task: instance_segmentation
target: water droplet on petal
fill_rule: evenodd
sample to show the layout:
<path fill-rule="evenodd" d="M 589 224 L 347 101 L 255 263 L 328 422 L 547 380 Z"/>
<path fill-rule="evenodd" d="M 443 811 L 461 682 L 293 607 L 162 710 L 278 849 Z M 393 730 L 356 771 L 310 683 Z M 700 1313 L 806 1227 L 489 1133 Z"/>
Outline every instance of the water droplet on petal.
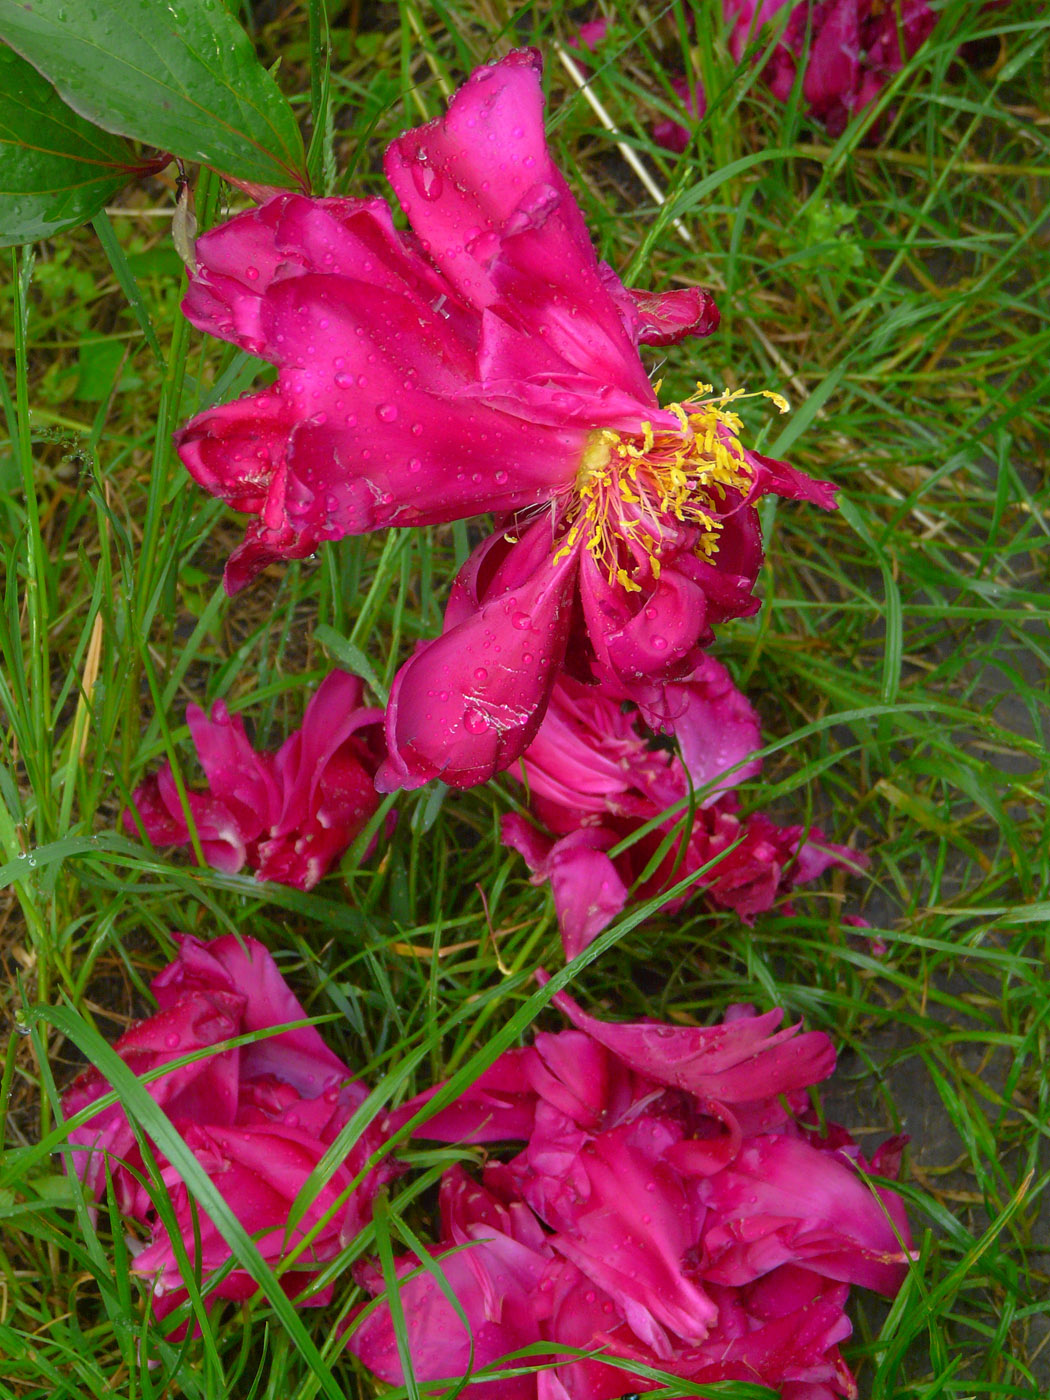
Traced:
<path fill-rule="evenodd" d="M 434 201 L 441 197 L 443 190 L 443 180 L 439 173 L 423 162 L 417 162 L 412 168 L 413 181 L 418 191 L 423 198 L 429 201 Z"/>
<path fill-rule="evenodd" d="M 468 732 L 478 735 L 488 732 L 490 726 L 488 720 L 480 710 L 470 709 L 464 712 L 463 722 Z"/>
<path fill-rule="evenodd" d="M 668 644 L 666 638 L 659 636 L 653 636 L 651 642 L 654 650 L 661 651 L 667 648 Z"/>
<path fill-rule="evenodd" d="M 396 405 L 392 403 L 380 403 L 376 409 L 376 414 L 379 419 L 384 422 L 391 422 L 397 419 L 398 413 Z"/>
<path fill-rule="evenodd" d="M 253 266 L 248 266 L 245 270 L 246 277 L 251 281 L 257 280 L 259 276 L 259 270 Z"/>
<path fill-rule="evenodd" d="M 474 672 L 474 678 L 480 685 L 488 680 L 488 671 L 483 667 L 477 667 Z"/>
<path fill-rule="evenodd" d="M 422 461 L 417 457 L 412 457 L 408 463 L 408 468 L 411 473 L 418 473 L 422 468 Z"/>
<path fill-rule="evenodd" d="M 499 469 L 494 474 L 494 480 L 499 484 L 504 484 L 508 479 L 508 474 L 505 470 Z"/>
<path fill-rule="evenodd" d="M 178 1047 L 180 1043 L 180 1038 L 178 1034 L 173 1031 L 166 1036 L 165 1040 L 166 1046 L 170 1049 L 174 1049 Z"/>
<path fill-rule="evenodd" d="M 349 388 L 353 387 L 356 381 L 354 375 L 345 373 L 336 373 L 333 380 L 338 388 Z"/>
<path fill-rule="evenodd" d="M 531 617 L 526 612 L 516 612 L 512 618 L 512 625 L 519 630 L 529 630 L 531 627 Z"/>

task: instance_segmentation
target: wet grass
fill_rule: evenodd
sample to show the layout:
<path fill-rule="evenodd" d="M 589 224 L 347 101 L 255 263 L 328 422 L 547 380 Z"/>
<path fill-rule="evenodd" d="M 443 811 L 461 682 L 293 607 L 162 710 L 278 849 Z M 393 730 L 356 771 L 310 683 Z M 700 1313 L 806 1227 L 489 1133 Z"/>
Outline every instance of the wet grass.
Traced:
<path fill-rule="evenodd" d="M 721 630 L 716 650 L 761 709 L 768 741 L 786 740 L 750 797 L 868 851 L 869 876 L 830 879 L 752 928 L 702 909 L 620 923 L 572 978 L 577 995 L 613 1015 L 708 1021 L 733 1000 L 780 1006 L 833 1034 L 843 1051 L 832 1112 L 858 1134 L 911 1133 L 904 1184 L 922 1257 L 892 1308 L 857 1295 L 849 1357 L 870 1400 L 1029 1396 L 1047 1392 L 1046 926 L 1050 913 L 1046 751 L 1048 444 L 1050 126 L 1043 7 L 1020 0 L 989 11 L 951 0 L 931 41 L 872 112 L 833 142 L 793 103 L 778 105 L 681 6 L 603 6 L 617 21 L 583 91 L 569 42 L 585 13 L 561 6 L 331 4 L 332 77 L 326 106 L 305 6 L 259 4 L 249 15 L 261 54 L 322 133 L 312 148 L 318 189 L 384 194 L 378 155 L 395 132 L 434 114 L 469 68 L 523 42 L 545 50 L 553 142 L 605 258 L 641 286 L 710 285 L 724 314 L 717 337 L 668 351 L 661 372 L 673 398 L 696 380 L 781 390 L 793 401 L 788 419 L 747 410 L 768 451 L 844 488 L 838 514 L 767 502 L 763 612 Z M 218 576 L 241 525 L 192 485 L 171 453 L 170 430 L 192 412 L 252 385 L 259 365 L 196 334 L 177 315 L 181 270 L 168 238 L 173 182 L 165 177 L 131 193 L 91 227 L 12 258 L 2 295 L 7 445 L 1 449 L 0 937 L 10 1029 L 0 1066 L 0 1396 L 332 1397 L 374 1393 L 338 1347 L 331 1315 L 262 1301 L 205 1315 L 203 1337 L 173 1346 L 149 1326 L 117 1217 L 91 1213 L 64 1171 L 57 1098 L 78 1067 L 149 1007 L 147 980 L 172 955 L 171 931 L 250 933 L 266 942 L 339 1053 L 390 1101 L 454 1069 L 473 1073 L 542 1012 L 531 970 L 562 965 L 550 900 L 495 838 L 511 786 L 401 796 L 395 834 L 308 896 L 198 869 L 132 842 L 117 826 L 129 790 L 166 755 L 193 780 L 183 706 L 222 697 L 271 743 L 302 715 L 304 679 L 362 655 L 382 686 L 418 637 L 433 635 L 466 532 L 456 529 L 345 541 L 227 601 Z M 652 144 L 651 123 L 678 110 L 669 78 L 701 72 L 712 101 L 681 158 Z M 376 1246 L 371 1229 L 334 1268 L 337 1315 L 357 1301 L 351 1260 Z M 393 1236 L 426 1220 L 416 1190 L 394 1193 L 382 1226 Z M 204 176 L 195 191 L 203 227 L 245 201 Z M 150 1101 L 128 1085 L 128 1103 L 151 1131 Z"/>

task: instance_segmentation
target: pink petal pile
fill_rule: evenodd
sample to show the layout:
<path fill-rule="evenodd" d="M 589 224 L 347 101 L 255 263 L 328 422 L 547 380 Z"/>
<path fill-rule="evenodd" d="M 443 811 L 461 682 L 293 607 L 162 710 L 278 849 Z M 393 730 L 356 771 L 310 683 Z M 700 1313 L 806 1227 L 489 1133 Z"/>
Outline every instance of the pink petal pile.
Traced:
<path fill-rule="evenodd" d="M 718 661 L 705 656 L 690 678 L 657 690 L 647 708 L 624 711 L 622 690 L 559 679 L 540 730 L 518 765 L 532 811 L 554 836 L 548 837 L 516 813 L 503 817 L 502 839 L 524 856 L 537 882 L 550 881 L 567 958 L 575 956 L 625 908 L 631 890 L 639 901 L 651 898 L 691 875 L 699 874 L 698 887 L 715 906 L 733 909 L 748 923 L 794 886 L 811 881 L 833 864 L 863 866 L 865 858 L 848 848 L 829 842 L 820 829 L 778 825 L 759 812 L 742 817 L 735 786 L 758 773 L 762 763 L 751 756 L 761 745 L 758 716 Z M 674 734 L 680 754 L 657 745 L 654 729 Z M 618 854 L 609 852 L 650 824 L 653 829 Z M 641 878 L 664 844 L 668 844 L 654 871 Z M 683 895 L 664 906 L 673 913 L 689 896 Z"/>
<path fill-rule="evenodd" d="M 936 26 L 936 14 L 927 0 L 905 0 L 900 4 L 876 0 L 729 0 L 721 0 L 733 59 L 740 63 L 751 44 L 769 39 L 768 25 L 781 26 L 785 10 L 790 11 L 761 75 L 773 95 L 783 103 L 789 99 L 801 68 L 803 98 L 810 114 L 834 136 L 840 135 L 852 117 L 874 102 L 895 74 L 916 54 Z M 691 84 L 682 74 L 672 74 L 668 80 L 681 105 L 683 116 L 694 123 L 707 113 L 707 97 L 702 83 Z M 686 151 L 693 135 L 684 122 L 665 117 L 651 127 L 654 142 L 677 154 Z M 581 26 L 578 42 L 587 50 L 599 50 L 608 37 L 609 23 L 602 18 Z"/>
<path fill-rule="evenodd" d="M 885 3 L 881 0 L 803 0 L 792 8 L 787 23 L 762 74 L 774 96 L 785 102 L 789 97 L 802 64 L 802 94 L 812 115 L 837 137 L 853 117 L 876 99 L 893 76 L 912 58 L 934 29 L 937 17 L 927 0 L 901 0 L 897 3 Z M 729 43 L 737 61 L 765 23 L 779 19 L 792 0 L 724 0 L 726 18 L 734 22 Z"/>
<path fill-rule="evenodd" d="M 368 1090 L 326 1046 L 315 1028 L 301 1026 L 238 1048 L 218 1050 L 149 1082 L 148 1089 L 272 1268 L 302 1244 L 303 1248 L 280 1282 L 292 1297 L 307 1289 L 321 1267 L 336 1257 L 368 1221 L 377 1189 L 395 1173 L 388 1161 L 358 1177 L 384 1139 L 376 1128 L 367 1127 L 289 1231 L 290 1209 L 328 1148 L 366 1098 Z M 207 943 L 182 935 L 177 959 L 152 981 L 158 1012 L 130 1029 L 113 1048 L 138 1076 L 241 1035 L 307 1019 L 266 949 L 254 939 L 226 936 Z M 132 1270 L 151 1283 L 155 1317 L 164 1319 L 188 1297 L 172 1239 L 157 1208 L 137 1138 L 121 1105 L 114 1103 L 69 1133 L 75 1171 L 97 1198 L 104 1199 L 110 1181 L 119 1212 L 147 1230 L 149 1244 L 131 1243 L 137 1253 Z M 208 1299 L 246 1300 L 258 1290 L 255 1281 L 241 1267 L 214 1278 L 231 1260 L 230 1250 L 216 1224 L 196 1206 L 178 1170 L 158 1150 L 157 1161 L 186 1255 L 209 1289 Z M 62 1100 L 65 1117 L 80 1113 L 111 1089 L 97 1069 L 90 1068 L 77 1078 Z M 328 1285 L 303 1300 L 311 1307 L 330 1302 L 333 1290 Z"/>
<path fill-rule="evenodd" d="M 903 1203 L 892 1188 L 870 1185 L 861 1173 L 895 1176 L 902 1142 L 891 1139 L 869 1164 L 844 1129 L 819 1132 L 810 1117 L 807 1090 L 833 1072 L 836 1055 L 825 1034 L 778 1027 L 783 1013 L 732 1007 L 722 1025 L 703 1030 L 646 1022 L 614 1026 L 587 1015 L 568 996 L 554 998 L 575 1029 L 536 1035 L 533 1046 L 503 1054 L 466 1095 L 417 1129 L 423 1137 L 480 1143 L 525 1140 L 516 1157 L 487 1164 L 478 1182 L 457 1166 L 444 1175 L 441 1192 L 441 1239 L 426 1270 L 414 1254 L 397 1260 L 400 1299 L 416 1381 L 454 1384 L 479 1371 L 489 1376 L 466 1387 L 471 1400 L 606 1400 L 657 1387 L 637 1364 L 697 1383 L 737 1379 L 774 1387 L 785 1400 L 829 1400 L 858 1393 L 838 1347 L 852 1331 L 844 1310 L 851 1283 L 893 1296 L 903 1281 L 911 1249 Z M 362 1309 L 347 1341 L 351 1350 L 387 1384 L 406 1381 L 390 1309 L 386 1303 Z M 360 1280 L 376 1295 L 385 1289 L 378 1266 L 364 1266 Z M 467 1318 L 468 1331 L 440 1285 L 438 1270 Z M 506 1358 L 528 1346 L 535 1350 L 516 1364 Z M 403 1110 L 417 1112 L 427 1096 Z"/>
<path fill-rule="evenodd" d="M 681 403 L 660 404 L 638 349 L 708 332 L 717 323 L 711 300 L 701 288 L 636 295 L 595 254 L 582 214 L 546 145 L 539 55 L 522 50 L 474 73 L 452 98 L 446 117 L 397 138 L 386 152 L 385 171 L 412 228 L 402 234 L 383 200 L 315 199 L 285 193 L 201 237 L 184 312 L 195 325 L 277 365 L 274 386 L 199 415 L 177 436 L 180 457 L 199 484 L 254 519 L 226 568 L 227 587 L 236 591 L 272 560 L 306 557 L 324 541 L 392 526 L 434 525 L 493 511 L 498 525 L 465 564 L 453 586 L 441 637 L 422 643 L 394 679 L 386 719 L 388 755 L 376 778 L 381 790 L 416 787 L 436 777 L 454 786 L 476 785 L 515 762 L 535 735 L 568 650 L 623 686 L 651 685 L 691 674 L 718 623 L 756 611 L 752 590 L 763 557 L 756 502 L 768 492 L 832 508 L 834 489 L 744 447 L 733 393 L 713 394 L 706 384 Z"/>
<path fill-rule="evenodd" d="M 186 717 L 208 785 L 208 792 L 186 791 L 186 801 L 204 857 L 214 868 L 233 874 L 247 865 L 263 880 L 271 880 L 305 890 L 312 889 L 359 834 L 380 803 L 373 779 L 382 758 L 382 711 L 361 705 L 362 685 L 358 679 L 338 670 L 326 677 L 307 706 L 302 724 L 275 753 L 257 752 L 249 743 L 241 717 L 231 716 L 221 700 L 214 704 L 210 718 L 194 704 L 187 707 Z M 137 831 L 139 822 L 154 845 L 188 845 L 191 839 L 185 811 L 169 763 L 136 789 L 123 819 L 129 831 Z"/>

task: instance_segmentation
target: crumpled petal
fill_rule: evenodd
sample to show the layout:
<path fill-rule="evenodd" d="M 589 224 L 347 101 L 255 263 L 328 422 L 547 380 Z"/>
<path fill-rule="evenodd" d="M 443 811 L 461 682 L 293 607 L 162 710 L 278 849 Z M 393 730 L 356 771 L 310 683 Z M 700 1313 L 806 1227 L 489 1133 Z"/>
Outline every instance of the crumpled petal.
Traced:
<path fill-rule="evenodd" d="M 645 345 L 666 346 L 679 343 L 688 336 L 704 337 L 717 331 L 720 320 L 720 314 L 711 293 L 702 287 L 690 287 L 659 293 L 628 289 L 640 318 L 639 341 Z"/>
<path fill-rule="evenodd" d="M 636 352 L 603 285 L 588 231 L 579 209 L 548 151 L 544 131 L 540 57 L 534 50 L 513 51 L 497 65 L 478 69 L 453 97 L 445 117 L 400 137 L 387 149 L 386 174 L 418 235 L 427 241 L 430 256 L 463 298 L 475 306 L 495 308 L 509 324 L 528 329 L 542 324 L 549 343 L 568 363 L 601 383 L 617 385 L 634 395 L 641 406 L 657 404 Z"/>
<path fill-rule="evenodd" d="M 308 1019 L 308 1015 L 285 981 L 269 951 L 253 937 L 228 935 L 206 942 L 190 935 L 175 935 L 179 951 L 176 960 L 155 977 L 150 986 L 161 1010 L 172 1006 L 189 992 L 232 993 L 244 998 L 242 1033 L 267 1029 Z M 350 1070 L 325 1044 L 316 1027 L 303 1027 L 261 1040 L 241 1050 L 244 1074 L 255 1077 L 271 1074 L 292 1085 L 302 1097 L 318 1097 L 334 1082 L 349 1079 Z"/>
<path fill-rule="evenodd" d="M 768 1387 L 789 1400 L 856 1400 L 858 1391 L 838 1347 L 851 1333 L 845 1310 L 851 1280 L 893 1294 L 900 1285 L 910 1248 L 907 1221 L 895 1191 L 869 1191 L 858 1172 L 868 1166 L 849 1134 L 831 1124 L 822 1137 L 797 1115 L 810 1107 L 806 1089 L 830 1070 L 835 1056 L 825 1035 L 777 1029 L 782 1013 L 731 1006 L 721 1027 L 607 1026 L 561 995 L 554 999 L 579 1029 L 536 1033 L 533 1045 L 501 1057 L 465 1096 L 459 1122 L 488 1142 L 484 1114 L 516 1106 L 525 1146 L 507 1161 L 488 1155 L 479 1184 L 455 1165 L 442 1182 L 440 1243 L 433 1250 L 471 1327 L 481 1359 L 497 1361 L 515 1345 L 546 1349 L 578 1348 L 593 1355 L 542 1371 L 521 1394 L 537 1400 L 611 1400 L 652 1387 L 636 1370 L 659 1368 L 696 1385 L 735 1380 Z M 467 1374 L 469 1356 L 463 1326 L 442 1308 L 428 1273 L 402 1288 L 410 1348 L 419 1380 L 456 1379 Z M 403 1382 L 389 1310 L 383 1303 L 351 1338 L 350 1347 L 388 1383 Z M 368 1264 L 358 1277 L 372 1293 L 383 1288 L 380 1268 Z M 403 1278 L 418 1261 L 408 1255 L 396 1263 Z M 897 1145 L 885 1144 L 886 1165 L 893 1166 Z M 459 1256 L 444 1253 L 453 1244 L 469 1246 Z"/>
<path fill-rule="evenodd" d="M 784 1014 L 779 1009 L 714 1027 L 671 1027 L 653 1022 L 611 1024 L 590 1016 L 564 991 L 554 996 L 553 1003 L 577 1026 L 606 1047 L 635 1070 L 660 1083 L 675 1087 L 704 1100 L 731 1104 L 765 1099 L 819 1082 L 834 1072 L 835 1052 L 829 1037 L 822 1032 L 803 1032 L 799 1023 L 777 1031 Z"/>
<path fill-rule="evenodd" d="M 907 1224 L 900 1197 L 885 1188 L 869 1187 L 848 1162 L 834 1152 L 823 1152 L 803 1139 L 784 1136 L 755 1138 L 724 1173 L 704 1179 L 697 1189 L 717 1220 L 705 1235 L 709 1276 L 717 1282 L 739 1285 L 794 1259 L 828 1278 L 862 1285 L 890 1296 L 897 1292 L 908 1269 Z"/>
<path fill-rule="evenodd" d="M 553 843 L 539 860 L 535 860 L 539 844 L 529 823 L 514 814 L 507 814 L 501 821 L 501 840 L 524 855 L 536 877 L 550 881 L 566 958 L 572 960 L 624 909 L 628 896 L 628 890 L 605 849 L 616 841 L 614 837 L 596 828 L 583 828 Z"/>
<path fill-rule="evenodd" d="M 324 680 L 305 711 L 302 726 L 291 734 L 276 754 L 253 750 L 240 717 L 230 715 L 222 701 L 215 702 L 210 718 L 192 704 L 186 716 L 210 790 L 204 793 L 187 790 L 185 800 L 195 824 L 204 858 L 219 869 L 235 873 L 248 863 L 264 881 L 270 879 L 301 889 L 311 889 L 343 853 L 379 806 L 373 778 L 383 755 L 380 733 L 381 710 L 361 706 L 361 682 L 343 672 L 333 672 Z M 154 844 L 190 844 L 189 828 L 169 764 L 136 789 L 123 821 L 134 832 L 136 814 Z"/>
<path fill-rule="evenodd" d="M 190 1053 L 235 1037 L 241 1029 L 245 998 L 233 990 L 195 990 L 163 1007 L 157 1014 L 135 1024 L 116 1042 L 115 1050 L 134 1072 L 140 1075 Z M 240 1052 L 226 1049 L 150 1081 L 149 1094 L 170 1116 L 232 1121 L 236 1107 Z M 115 1103 L 69 1133 L 72 1166 L 96 1197 L 104 1194 L 107 1166 L 112 1176 L 121 1208 L 127 1210 L 136 1190 L 122 1164 L 138 1158 L 137 1142 L 121 1103 Z M 63 1112 L 67 1119 L 110 1091 L 110 1085 L 94 1066 L 80 1073 L 63 1097 Z"/>
<path fill-rule="evenodd" d="M 383 1144 L 383 1131 L 369 1124 L 307 1204 L 298 1198 L 334 1141 L 369 1093 L 311 1027 L 300 1027 L 205 1056 L 150 1081 L 145 1085 L 272 1268 L 284 1261 L 294 1244 L 313 1236 L 293 1266 L 282 1274 L 282 1287 L 295 1298 L 312 1282 L 320 1266 L 335 1259 L 368 1221 L 375 1193 L 399 1168 L 390 1158 L 369 1169 L 369 1160 Z M 282 978 L 270 953 L 256 940 L 227 935 L 210 943 L 180 935 L 178 957 L 153 980 L 159 1010 L 119 1039 L 114 1049 L 131 1071 L 140 1076 L 185 1055 L 237 1037 L 305 1019 L 304 1009 Z M 159 1212 L 151 1188 L 139 1183 L 148 1174 L 129 1121 L 119 1102 L 96 1114 L 68 1135 L 76 1148 L 71 1164 L 97 1196 L 103 1194 L 109 1174 L 119 1207 L 150 1234 L 150 1244 L 137 1254 L 133 1271 L 151 1280 L 154 1315 L 164 1319 L 186 1299 L 186 1292 L 169 1229 L 172 1219 L 190 1260 L 200 1269 L 208 1298 L 248 1299 L 258 1290 L 255 1281 L 241 1268 L 228 1269 L 231 1249 L 205 1210 L 195 1205 L 180 1175 L 154 1143 L 153 1150 L 172 1212 Z M 79 1076 L 62 1100 L 66 1118 L 88 1107 L 111 1088 L 92 1067 Z M 308 1302 L 316 1306 L 330 1299 L 331 1287 L 317 1291 Z M 289 1226 L 293 1205 L 305 1205 L 294 1227 Z M 174 1337 L 186 1332 L 180 1325 L 166 1330 Z"/>
<path fill-rule="evenodd" d="M 550 1253 L 533 1221 L 523 1240 L 516 1237 L 518 1217 L 501 1206 L 456 1165 L 444 1176 L 440 1195 L 444 1241 L 431 1251 L 434 1263 L 465 1314 L 471 1330 L 466 1329 L 430 1270 L 419 1271 L 419 1259 L 410 1254 L 394 1262 L 398 1277 L 416 1273 L 399 1288 L 409 1348 L 416 1380 L 425 1382 L 448 1378 L 451 1383 L 499 1361 L 503 1356 L 542 1339 L 532 1308 Z M 360 1313 L 347 1338 L 347 1348 L 387 1384 L 402 1385 L 405 1378 L 388 1305 Z M 466 1392 L 474 1400 L 534 1400 L 537 1380 L 526 1375 L 470 1384 Z M 379 1293 L 384 1285 L 378 1269 L 362 1270 L 361 1280 L 370 1292 Z M 451 1246 L 469 1241 L 470 1247 L 454 1253 L 446 1252 Z"/>
<path fill-rule="evenodd" d="M 488 779 L 519 757 L 537 730 L 564 653 L 570 621 L 569 604 L 577 561 L 570 555 L 557 562 L 550 560 L 550 524 L 540 521 L 504 565 L 505 587 L 499 574 L 474 611 L 456 622 L 446 615 L 446 631 L 435 641 L 422 643 L 394 679 L 387 710 L 386 731 L 389 757 L 375 776 L 379 791 L 417 787 L 436 777 L 454 787 L 467 787 Z M 456 602 L 450 606 L 451 618 L 459 617 L 464 608 Z M 533 572 L 525 572 L 537 554 L 537 544 L 542 552 Z M 518 553 L 526 563 L 517 569 Z"/>

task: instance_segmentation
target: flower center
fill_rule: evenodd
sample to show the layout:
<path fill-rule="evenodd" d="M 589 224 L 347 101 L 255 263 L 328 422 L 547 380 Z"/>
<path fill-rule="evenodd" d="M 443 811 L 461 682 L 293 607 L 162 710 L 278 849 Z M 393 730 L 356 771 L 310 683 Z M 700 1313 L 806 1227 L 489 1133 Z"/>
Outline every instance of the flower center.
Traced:
<path fill-rule="evenodd" d="M 563 557 L 581 541 L 612 583 L 616 582 L 629 591 L 642 591 L 632 574 L 646 565 L 654 578 L 660 578 L 660 555 L 666 547 L 680 549 L 687 544 L 695 553 L 712 558 L 717 552 L 727 491 L 746 495 L 752 483 L 752 471 L 738 436 L 743 426 L 738 416 L 727 407 L 745 391 L 726 392 L 717 401 L 703 398 L 712 386 L 699 384 L 694 398 L 667 406 L 680 422 L 680 430 L 655 430 L 645 421 L 637 435 L 602 429 L 590 433 L 579 466 L 565 522 L 567 528 L 557 558 Z M 761 390 L 784 412 L 788 406 L 780 395 Z M 685 531 L 693 532 L 694 539 L 683 540 Z"/>

